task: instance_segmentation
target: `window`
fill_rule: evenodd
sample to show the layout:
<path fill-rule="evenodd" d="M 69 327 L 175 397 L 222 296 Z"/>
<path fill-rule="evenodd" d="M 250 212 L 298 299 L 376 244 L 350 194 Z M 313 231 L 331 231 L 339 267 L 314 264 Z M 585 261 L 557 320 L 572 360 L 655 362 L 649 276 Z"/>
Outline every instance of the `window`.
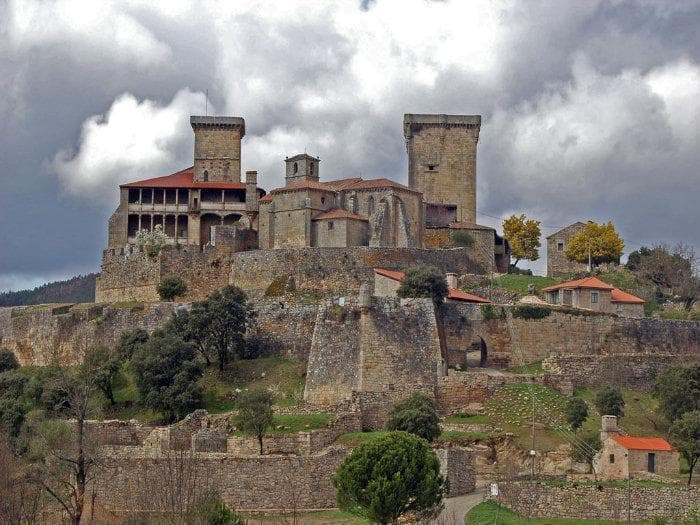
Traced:
<path fill-rule="evenodd" d="M 321 200 L 321 204 L 325 204 L 325 197 L 322 197 Z"/>
<path fill-rule="evenodd" d="M 309 168 L 309 172 L 310 176 L 313 176 L 314 174 L 314 164 L 312 163 L 310 163 Z"/>
<path fill-rule="evenodd" d="M 208 182 L 209 178 L 209 175 L 207 170 L 204 170 L 203 176 L 203 180 L 204 182 Z"/>
<path fill-rule="evenodd" d="M 332 230 L 334 227 L 334 225 L 333 221 L 329 221 L 328 224 L 328 230 Z"/>
<path fill-rule="evenodd" d="M 295 175 L 298 171 L 298 164 L 299 163 L 295 162 L 293 164 L 293 172 Z"/>
<path fill-rule="evenodd" d="M 551 293 L 551 303 L 554 304 L 558 304 L 559 293 L 558 291 L 554 291 L 552 292 Z"/>
<path fill-rule="evenodd" d="M 610 464 L 614 464 L 615 462 L 615 456 L 614 454 L 610 454 L 609 457 L 609 462 Z"/>
<path fill-rule="evenodd" d="M 563 242 L 559 242 L 558 244 L 557 242 L 557 251 L 563 251 L 564 247 L 564 243 Z"/>
<path fill-rule="evenodd" d="M 591 292 L 591 303 L 593 304 L 598 303 L 598 292 Z"/>
<path fill-rule="evenodd" d="M 655 472 L 655 453 L 648 453 L 648 463 L 647 467 L 648 472 L 653 473 Z"/>
<path fill-rule="evenodd" d="M 433 164 L 428 164 L 428 170 L 430 171 L 434 171 L 435 169 L 435 165 Z"/>

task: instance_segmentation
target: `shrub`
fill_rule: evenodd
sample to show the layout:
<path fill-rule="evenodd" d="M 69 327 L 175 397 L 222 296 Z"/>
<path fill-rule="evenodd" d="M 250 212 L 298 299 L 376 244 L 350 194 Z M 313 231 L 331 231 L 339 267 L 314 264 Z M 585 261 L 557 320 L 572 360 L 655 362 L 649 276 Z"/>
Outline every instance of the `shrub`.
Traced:
<path fill-rule="evenodd" d="M 530 305 L 517 305 L 512 308 L 512 314 L 514 318 L 531 319 L 542 319 L 549 316 L 551 313 L 551 309 L 543 307 L 539 307 Z"/>
<path fill-rule="evenodd" d="M 0 373 L 8 370 L 13 370 L 19 367 L 19 364 L 15 356 L 11 351 L 2 349 L 4 350 L 0 350 Z"/>
<path fill-rule="evenodd" d="M 26 387 L 30 379 L 25 375 L 15 370 L 7 370 L 7 371 L 0 373 L 0 398 L 6 398 L 19 399 L 24 395 Z"/>
<path fill-rule="evenodd" d="M 122 333 L 117 348 L 117 352 L 122 360 L 129 360 L 137 350 L 149 340 L 149 333 L 142 329 L 134 329 Z"/>
<path fill-rule="evenodd" d="M 700 459 L 700 410 L 696 410 L 686 413 L 673 424 L 669 432 L 671 441 L 688 463 L 689 471 L 688 486 L 692 481 L 692 475 L 696 465 Z"/>
<path fill-rule="evenodd" d="M 419 393 L 414 394 L 394 405 L 389 414 L 389 418 L 386 425 L 387 430 L 394 431 L 403 431 L 411 433 L 423 438 L 430 442 L 440 435 L 439 419 L 437 413 L 434 401 L 426 395 Z"/>
<path fill-rule="evenodd" d="M 588 416 L 588 412 L 587 405 L 583 399 L 576 397 L 568 399 L 565 410 L 567 421 L 573 430 L 579 429 Z"/>
<path fill-rule="evenodd" d="M 670 367 L 660 372 L 655 379 L 653 388 L 656 396 L 660 402 L 660 409 L 668 419 L 672 422 L 678 419 L 686 412 L 694 410 L 700 404 L 700 365 L 686 367 Z"/>
<path fill-rule="evenodd" d="M 446 280 L 442 273 L 437 268 L 430 266 L 416 266 L 407 271 L 404 279 L 397 292 L 398 296 L 404 298 L 414 298 L 431 297 L 436 304 L 443 303 L 448 293 L 448 288 Z"/>
<path fill-rule="evenodd" d="M 20 402 L 14 399 L 0 399 L 0 428 L 10 436 L 14 438 L 18 436 L 25 417 L 25 412 L 24 408 Z"/>
<path fill-rule="evenodd" d="M 245 522 L 242 516 L 231 509 L 224 503 L 218 495 L 212 495 L 206 499 L 202 505 L 200 513 L 201 517 L 207 525 L 243 525 Z"/>
<path fill-rule="evenodd" d="M 596 407 L 601 415 L 613 415 L 621 418 L 624 414 L 625 401 L 619 388 L 612 386 L 602 389 L 597 393 L 595 401 Z"/>
<path fill-rule="evenodd" d="M 176 297 L 184 295 L 187 291 L 187 285 L 181 277 L 177 276 L 165 276 L 160 282 L 157 288 L 157 292 L 162 300 L 172 302 Z"/>
<path fill-rule="evenodd" d="M 439 461 L 427 441 L 414 435 L 402 432 L 393 432 L 365 443 L 354 449 L 337 470 L 333 482 L 337 492 L 337 500 L 340 508 L 378 523 L 395 523 L 400 516 L 412 512 L 416 512 L 416 518 L 421 520 L 433 517 L 441 510 L 443 498 L 448 493 L 448 483 L 440 473 Z"/>

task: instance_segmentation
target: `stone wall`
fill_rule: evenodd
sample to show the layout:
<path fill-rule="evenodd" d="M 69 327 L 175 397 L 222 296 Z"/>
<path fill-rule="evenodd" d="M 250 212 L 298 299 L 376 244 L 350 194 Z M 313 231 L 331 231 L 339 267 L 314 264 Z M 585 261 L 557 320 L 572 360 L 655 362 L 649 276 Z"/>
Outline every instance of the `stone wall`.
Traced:
<path fill-rule="evenodd" d="M 616 384 L 631 390 L 649 390 L 655 377 L 661 370 L 670 366 L 676 366 L 687 365 L 694 362 L 700 362 L 700 351 L 693 353 L 672 354 L 663 352 L 655 353 L 640 353 L 630 354 L 573 356 L 569 355 L 549 357 L 543 361 L 543 368 L 547 371 L 568 377 L 573 384 L 573 388 L 588 387 L 600 387 Z"/>
<path fill-rule="evenodd" d="M 363 415 L 363 428 L 380 428 L 392 404 L 417 390 L 434 397 L 437 379 L 442 370 L 441 350 L 432 302 L 428 300 L 403 300 L 374 297 L 371 308 L 361 307 L 354 304 L 344 306 L 331 302 L 324 304 L 318 314 L 309 361 L 305 394 L 305 401 L 315 404 L 335 404 L 352 398 L 357 391 L 355 399 L 361 406 Z"/>
<path fill-rule="evenodd" d="M 584 222 L 577 222 L 547 237 L 547 276 L 552 277 L 557 277 L 566 276 L 573 273 L 584 272 L 587 270 L 587 265 L 566 259 L 564 255 L 564 252 L 570 239 L 582 230 L 585 226 Z"/>
<path fill-rule="evenodd" d="M 253 294 L 262 294 L 276 278 L 284 276 L 293 276 L 298 289 L 331 294 L 356 294 L 361 284 L 372 279 L 372 269 L 376 267 L 399 270 L 403 270 L 419 264 L 429 264 L 437 267 L 444 272 L 465 273 L 473 273 L 478 270 L 478 266 L 471 257 L 471 250 L 464 248 L 441 250 L 428 250 L 409 248 L 389 248 L 354 247 L 350 248 L 318 248 L 259 250 L 233 254 L 231 258 L 230 275 L 230 282 Z"/>
<path fill-rule="evenodd" d="M 51 364 L 69 365 L 79 363 L 87 349 L 97 346 L 114 347 L 123 332 L 131 329 L 140 328 L 150 332 L 164 325 L 171 316 L 177 305 L 171 303 L 121 305 L 109 306 L 97 304 L 63 305 L 48 305 L 0 308 L 0 346 L 13 352 L 22 365 L 44 366 Z"/>
<path fill-rule="evenodd" d="M 462 447 L 450 447 L 442 449 L 434 449 L 440 463 L 441 472 L 449 479 L 449 497 L 461 496 L 473 492 L 476 484 L 475 455 L 473 450 Z"/>
<path fill-rule="evenodd" d="M 319 304 L 313 303 L 298 302 L 285 298 L 270 298 L 260 298 L 254 302 L 254 308 L 257 315 L 255 326 L 252 331 L 262 355 L 267 356 L 277 355 L 306 362 L 310 351 Z"/>
<path fill-rule="evenodd" d="M 599 487 L 591 484 L 554 486 L 538 482 L 532 483 L 523 481 L 499 484 L 500 493 L 496 501 L 524 516 L 551 517 L 564 517 L 606 520 L 626 520 L 627 516 L 628 491 L 626 487 Z M 665 487 L 632 487 L 629 493 L 631 501 L 631 521 L 651 520 L 655 517 L 664 517 L 668 519 L 681 520 L 700 508 L 700 490 L 696 487 L 680 485 Z"/>

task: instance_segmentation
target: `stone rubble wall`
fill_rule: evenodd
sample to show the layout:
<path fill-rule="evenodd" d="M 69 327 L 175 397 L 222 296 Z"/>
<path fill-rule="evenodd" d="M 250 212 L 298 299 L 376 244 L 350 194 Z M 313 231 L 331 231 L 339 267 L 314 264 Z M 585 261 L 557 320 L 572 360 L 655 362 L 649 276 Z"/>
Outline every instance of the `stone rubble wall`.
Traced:
<path fill-rule="evenodd" d="M 524 516 L 549 517 L 563 517 L 605 520 L 627 520 L 628 491 L 626 487 L 599 487 L 595 485 L 575 485 L 553 486 L 538 482 L 534 483 L 524 481 L 500 483 L 497 501 L 501 504 Z M 681 521 L 700 508 L 700 490 L 696 486 L 690 487 L 680 484 L 676 486 L 662 487 L 632 487 L 629 493 L 631 497 L 631 521 L 649 520 L 658 517 Z"/>
<path fill-rule="evenodd" d="M 476 484 L 475 455 L 472 449 L 461 447 L 450 447 L 441 449 L 435 449 L 435 452 L 440 462 L 440 470 L 449 480 L 450 483 L 448 497 L 455 497 L 465 495 L 474 491 Z"/>

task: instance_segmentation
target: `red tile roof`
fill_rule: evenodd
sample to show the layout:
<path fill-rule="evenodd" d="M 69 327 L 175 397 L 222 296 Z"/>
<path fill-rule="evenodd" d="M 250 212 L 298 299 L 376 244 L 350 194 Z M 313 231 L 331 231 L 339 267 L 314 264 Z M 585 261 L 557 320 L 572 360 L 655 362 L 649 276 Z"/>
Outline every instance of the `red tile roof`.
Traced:
<path fill-rule="evenodd" d="M 495 231 L 495 228 L 490 227 L 471 222 L 458 222 L 456 223 L 452 223 L 447 226 L 451 229 L 457 229 L 478 230 L 491 230 Z"/>
<path fill-rule="evenodd" d="M 542 291 L 552 291 L 565 288 L 580 288 L 593 289 L 608 290 L 612 291 L 614 287 L 606 283 L 595 277 L 586 277 L 581 279 L 575 280 L 548 287 L 542 289 Z"/>
<path fill-rule="evenodd" d="M 401 184 L 385 178 L 375 179 L 361 180 L 347 187 L 346 189 L 352 189 L 356 190 L 380 188 L 393 188 L 416 193 L 422 193 Z"/>
<path fill-rule="evenodd" d="M 274 189 L 269 193 L 275 194 L 293 191 L 304 190 L 321 190 L 327 192 L 334 192 L 334 190 L 328 187 L 326 184 L 311 180 L 302 180 L 300 181 L 294 182 L 286 186 Z"/>
<path fill-rule="evenodd" d="M 272 202 L 273 199 L 271 194 L 269 194 L 259 199 L 259 203 Z"/>
<path fill-rule="evenodd" d="M 676 450 L 663 438 L 652 438 L 628 436 L 613 435 L 611 438 L 624 447 L 629 450 L 641 450 L 664 451 L 672 451 Z"/>
<path fill-rule="evenodd" d="M 447 298 L 452 300 L 477 303 L 490 303 L 490 301 L 484 298 L 453 288 L 449 288 Z M 405 278 L 405 274 L 404 272 L 388 270 L 380 268 L 374 268 L 374 273 L 381 275 L 396 281 L 402 282 Z"/>
<path fill-rule="evenodd" d="M 342 219 L 348 219 L 364 221 L 368 221 L 367 217 L 355 214 L 343 209 L 336 208 L 321 214 L 312 220 Z"/>
<path fill-rule="evenodd" d="M 342 190 L 347 188 L 357 183 L 362 181 L 363 179 L 359 177 L 351 178 L 328 181 L 323 183 L 328 187 L 336 191 Z"/>
<path fill-rule="evenodd" d="M 158 188 L 209 189 L 245 189 L 245 183 L 222 182 L 193 182 L 194 172 L 193 167 L 190 167 L 174 173 L 170 175 L 143 180 L 120 185 L 120 187 L 147 188 Z M 264 191 L 260 188 L 257 189 Z"/>
<path fill-rule="evenodd" d="M 633 295 L 618 289 L 614 288 L 611 293 L 611 302 L 616 303 L 640 304 L 644 304 L 646 302 L 644 300 Z"/>

